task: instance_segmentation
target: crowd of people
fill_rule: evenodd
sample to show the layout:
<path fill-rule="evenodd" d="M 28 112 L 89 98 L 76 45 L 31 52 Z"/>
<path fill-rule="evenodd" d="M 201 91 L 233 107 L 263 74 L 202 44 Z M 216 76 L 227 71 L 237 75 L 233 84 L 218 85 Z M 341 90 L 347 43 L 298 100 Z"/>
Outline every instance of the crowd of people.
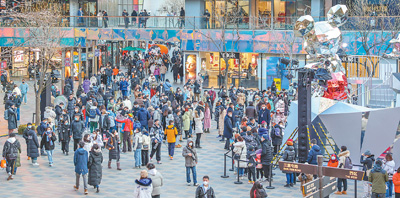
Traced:
<path fill-rule="evenodd" d="M 197 186 L 196 197 L 215 198 L 215 193 L 209 182 L 209 176 L 204 176 L 202 185 L 197 182 L 197 164 L 201 160 L 197 154 L 197 150 L 205 146 L 202 142 L 202 135 L 210 132 L 212 121 L 217 127 L 217 137 L 223 144 L 224 149 L 231 151 L 236 173 L 242 180 L 247 176 L 248 183 L 252 184 L 250 197 L 265 197 L 266 193 L 262 186 L 262 181 L 270 181 L 272 176 L 273 157 L 279 153 L 284 144 L 287 144 L 281 154 L 284 161 L 295 162 L 297 158 L 297 142 L 290 139 L 283 141 L 290 102 L 296 98 L 296 86 L 291 84 L 289 90 L 278 91 L 274 82 L 267 90 L 249 89 L 231 86 L 227 89 L 223 87 L 217 91 L 213 88 L 206 90 L 202 87 L 203 79 L 200 74 L 193 79 L 183 82 L 184 77 L 181 52 L 173 51 L 171 59 L 168 54 L 161 54 L 158 49 L 152 48 L 145 54 L 125 55 L 122 60 L 128 71 L 123 73 L 124 68 L 113 67 L 110 62 L 96 73 L 75 88 L 71 77 L 66 79 L 61 93 L 53 84 L 52 96 L 58 97 L 62 94 L 65 98 L 65 102 L 59 102 L 46 107 L 43 118 L 36 128 L 29 122 L 23 134 L 27 147 L 27 155 L 34 166 L 39 166 L 36 158 L 47 155 L 49 166 L 54 166 L 53 153 L 58 141 L 63 154 L 69 155 L 70 151 L 69 143 L 73 142 L 74 161 L 76 177 L 75 190 L 79 190 L 79 182 L 82 175 L 84 186 L 84 194 L 88 193 L 87 183 L 92 186 L 99 192 L 102 175 L 103 152 L 108 152 L 107 168 L 112 169 L 112 161 L 116 161 L 116 170 L 121 170 L 121 153 L 134 152 L 135 169 L 147 168 L 140 172 L 140 179 L 136 179 L 135 197 L 143 197 L 143 193 L 153 197 L 160 197 L 163 177 L 155 168 L 155 164 L 162 165 L 162 144 L 167 144 L 168 160 L 174 160 L 176 148 L 182 148 L 182 156 L 185 160 L 187 186 Z M 5 96 L 5 117 L 8 123 L 9 135 L 3 150 L 3 156 L 7 161 L 8 180 L 12 180 L 17 169 L 21 151 L 21 146 L 14 133 L 19 124 L 20 106 L 26 103 L 26 96 L 29 88 L 23 80 L 19 87 L 12 80 L 4 82 L 2 77 L 3 90 L 7 92 Z M 374 156 L 368 151 L 363 154 L 362 164 L 366 173 L 365 194 L 377 197 L 386 192 L 386 181 L 389 197 L 394 184 L 396 195 L 400 190 L 400 178 L 395 171 L 393 158 L 388 153 L 385 160 L 374 160 Z M 338 156 L 332 155 L 328 165 L 334 167 L 351 168 L 350 151 L 343 145 Z M 285 172 L 287 180 L 285 187 L 295 187 L 297 175 L 300 181 L 309 181 L 309 175 Z M 317 156 L 323 153 L 314 138 L 311 142 L 311 149 L 307 160 L 309 164 L 317 164 Z M 338 194 L 347 194 L 347 179 L 338 179 Z M 174 85 L 166 76 L 167 71 L 173 72 Z"/>

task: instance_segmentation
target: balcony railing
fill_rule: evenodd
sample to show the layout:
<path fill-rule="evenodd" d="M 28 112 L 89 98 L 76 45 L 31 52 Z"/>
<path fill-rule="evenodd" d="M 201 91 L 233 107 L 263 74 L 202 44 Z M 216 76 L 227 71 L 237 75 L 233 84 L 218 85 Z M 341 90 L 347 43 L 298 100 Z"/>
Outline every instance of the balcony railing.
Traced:
<path fill-rule="evenodd" d="M 69 17 L 60 17 L 58 25 L 60 27 L 79 27 L 102 28 L 145 28 L 168 29 L 224 29 L 232 29 L 255 30 L 263 29 L 266 30 L 292 30 L 296 21 L 299 17 L 226 17 L 225 22 L 223 22 L 223 17 L 218 20 L 213 18 L 197 17 L 162 16 L 131 17 L 113 16 L 102 17 L 92 16 L 84 16 L 80 17 L 76 16 L 71 16 Z M 350 17 L 345 25 L 339 28 L 342 30 L 389 30 L 387 31 L 400 29 L 400 17 L 368 17 Z M 31 27 L 35 25 L 25 23 L 22 19 L 20 19 L 4 16 L 0 17 L 0 27 Z M 326 17 L 314 17 L 314 21 L 324 21 Z"/>

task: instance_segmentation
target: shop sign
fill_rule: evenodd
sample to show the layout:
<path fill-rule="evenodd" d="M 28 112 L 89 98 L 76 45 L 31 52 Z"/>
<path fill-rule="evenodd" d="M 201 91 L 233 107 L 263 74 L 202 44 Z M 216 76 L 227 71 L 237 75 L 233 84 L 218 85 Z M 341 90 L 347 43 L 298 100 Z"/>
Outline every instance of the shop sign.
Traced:
<path fill-rule="evenodd" d="M 82 53 L 81 56 L 81 61 L 86 61 L 87 59 L 86 53 Z"/>
<path fill-rule="evenodd" d="M 280 170 L 290 172 L 301 173 L 317 175 L 317 167 L 316 165 L 297 163 L 289 162 L 279 161 L 279 166 Z"/>
<path fill-rule="evenodd" d="M 89 52 L 87 56 L 88 56 L 87 59 L 93 59 L 94 55 L 94 53 L 93 52 Z"/>
<path fill-rule="evenodd" d="M 316 179 L 304 184 L 303 187 L 303 191 L 306 195 L 313 192 L 318 191 L 316 190 L 320 189 L 320 178 L 318 178 Z M 322 179 L 322 183 L 323 187 L 327 186 L 327 185 L 332 183 L 336 181 L 336 177 L 332 177 L 324 176 Z"/>
<path fill-rule="evenodd" d="M 0 69 L 7 69 L 7 62 L 6 61 L 2 61 L 0 64 Z"/>
<path fill-rule="evenodd" d="M 220 56 L 223 58 L 232 59 L 239 59 L 240 55 L 239 53 L 225 52 L 221 53 L 220 52 Z"/>
<path fill-rule="evenodd" d="M 65 58 L 65 65 L 66 67 L 70 67 L 71 66 L 70 59 L 71 58 Z"/>
<path fill-rule="evenodd" d="M 6 8 L 6 0 L 0 0 L 0 10 L 5 10 Z"/>
<path fill-rule="evenodd" d="M 281 79 L 279 78 L 274 78 L 275 86 L 276 84 L 276 89 L 279 91 L 281 91 Z"/>
<path fill-rule="evenodd" d="M 340 178 L 345 179 L 359 180 L 363 180 L 364 175 L 364 171 L 355 170 L 338 168 L 328 167 L 323 167 L 323 175 L 327 176 L 331 176 Z"/>
<path fill-rule="evenodd" d="M 99 57 L 100 55 L 100 49 L 95 49 L 94 55 L 95 57 Z"/>

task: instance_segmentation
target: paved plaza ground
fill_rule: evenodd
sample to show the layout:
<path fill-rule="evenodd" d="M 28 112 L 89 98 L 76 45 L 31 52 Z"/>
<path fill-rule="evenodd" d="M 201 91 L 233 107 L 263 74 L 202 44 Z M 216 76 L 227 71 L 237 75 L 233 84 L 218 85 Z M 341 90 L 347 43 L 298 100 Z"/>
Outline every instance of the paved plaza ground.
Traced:
<path fill-rule="evenodd" d="M 12 181 L 6 181 L 7 176 L 5 170 L 0 171 L 1 197 L 78 197 L 83 196 L 83 184 L 81 183 L 80 190 L 76 191 L 72 188 L 75 184 L 75 177 L 73 161 L 73 153 L 71 152 L 69 156 L 64 156 L 60 148 L 61 146 L 57 144 L 53 155 L 54 166 L 49 168 L 48 164 L 47 157 L 41 157 L 38 159 L 39 167 L 35 167 L 31 165 L 26 156 L 26 146 L 24 138 L 17 136 L 22 145 L 21 162 L 22 167 L 18 168 L 17 174 Z M 197 180 L 201 184 L 203 175 L 210 175 L 210 183 L 213 188 L 218 198 L 246 198 L 250 197 L 249 192 L 252 186 L 251 184 L 247 184 L 247 179 L 242 180 L 243 184 L 238 185 L 233 183 L 236 179 L 235 175 L 230 171 L 227 170 L 228 179 L 220 178 L 223 173 L 223 155 L 224 151 L 222 142 L 221 144 L 216 137 L 216 122 L 212 120 L 212 129 L 210 134 L 204 134 L 202 137 L 202 149 L 198 149 L 199 161 L 197 168 Z M 132 152 L 121 155 L 121 165 L 122 171 L 117 171 L 115 161 L 112 165 L 112 169 L 107 169 L 108 151 L 103 150 L 103 154 L 105 161 L 103 163 L 103 175 L 99 194 L 95 193 L 93 187 L 89 187 L 89 193 L 88 197 L 100 196 L 105 197 L 131 197 L 133 193 L 134 182 L 139 176 L 140 169 L 133 169 L 134 165 L 134 157 Z M 192 186 L 186 186 L 186 176 L 184 164 L 184 159 L 181 154 L 183 148 L 176 148 L 174 160 L 168 160 L 167 147 L 163 145 L 162 150 L 162 165 L 156 165 L 157 170 L 162 173 L 164 180 L 161 197 L 180 198 L 185 198 L 194 197 L 196 187 Z M 272 190 L 267 190 L 269 197 L 278 197 L 283 198 L 298 197 L 302 197 L 298 183 L 294 188 L 287 188 L 283 187 L 287 178 L 280 170 L 274 170 L 275 175 L 273 185 L 276 188 Z M 30 90 L 28 96 L 28 104 L 21 107 L 21 123 L 24 124 L 32 121 L 32 114 L 34 111 L 34 96 L 32 82 L 29 82 L 30 86 Z M 0 126 L 1 134 L 6 134 L 7 122 L 3 119 L 4 105 L 0 106 Z M 354 183 L 349 180 L 349 190 L 347 196 L 336 196 L 332 195 L 331 197 L 354 197 Z M 8 137 L 0 137 L 0 146 L 1 152 L 5 141 Z M 359 184 L 358 193 L 358 197 L 361 197 L 362 186 Z M 70 151 L 74 145 L 70 143 Z M 5 93 L 0 93 L 2 99 Z M 263 186 L 268 186 L 266 181 Z M 230 164 L 228 161 L 228 170 Z M 18 85 L 21 83 L 16 81 Z"/>

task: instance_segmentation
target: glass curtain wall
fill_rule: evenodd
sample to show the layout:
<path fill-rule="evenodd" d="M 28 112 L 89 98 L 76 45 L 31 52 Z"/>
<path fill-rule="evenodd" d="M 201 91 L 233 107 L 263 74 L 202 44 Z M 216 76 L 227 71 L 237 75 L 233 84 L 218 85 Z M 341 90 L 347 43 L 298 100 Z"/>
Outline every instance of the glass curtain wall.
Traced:
<path fill-rule="evenodd" d="M 210 13 L 211 17 L 210 22 L 211 28 L 222 28 L 224 24 L 224 17 L 226 16 L 225 28 L 233 29 L 238 27 L 241 28 L 249 28 L 250 6 L 250 0 L 205 0 L 205 7 Z"/>

